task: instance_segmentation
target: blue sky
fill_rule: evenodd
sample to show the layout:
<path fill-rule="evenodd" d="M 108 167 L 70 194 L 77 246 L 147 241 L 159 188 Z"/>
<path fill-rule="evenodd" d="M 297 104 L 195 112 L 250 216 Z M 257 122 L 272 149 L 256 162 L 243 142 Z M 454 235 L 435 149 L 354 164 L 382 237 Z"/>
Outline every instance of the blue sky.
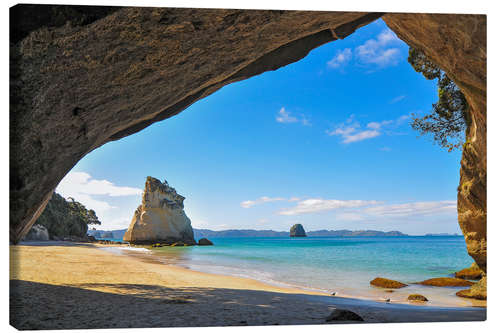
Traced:
<path fill-rule="evenodd" d="M 437 98 L 436 82 L 427 80 L 406 62 L 408 47 L 389 30 L 381 19 L 343 40 L 330 43 L 312 51 L 306 58 L 278 70 L 227 86 L 193 105 L 178 115 L 121 140 L 104 145 L 83 158 L 63 180 L 56 191 L 67 197 L 71 196 L 96 211 L 103 224 L 102 229 L 127 228 L 134 211 L 140 203 L 140 195 L 147 175 L 165 179 L 185 198 L 186 211 L 194 227 L 214 229 L 244 228 L 286 230 L 295 223 L 302 223 L 307 230 L 328 229 L 358 229 L 398 230 L 411 234 L 435 232 L 459 232 L 456 210 L 456 190 L 459 180 L 460 151 L 450 153 L 434 144 L 430 138 L 421 137 L 408 125 L 410 113 L 422 114 L 429 111 Z"/>

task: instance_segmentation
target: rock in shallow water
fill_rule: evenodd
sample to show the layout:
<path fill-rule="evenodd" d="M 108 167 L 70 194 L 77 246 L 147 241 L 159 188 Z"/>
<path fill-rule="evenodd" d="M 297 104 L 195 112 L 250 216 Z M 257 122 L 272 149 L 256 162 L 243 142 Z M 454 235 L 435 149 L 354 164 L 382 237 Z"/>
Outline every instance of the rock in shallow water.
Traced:
<path fill-rule="evenodd" d="M 470 289 L 462 290 L 457 292 L 456 295 L 460 297 L 471 298 L 481 300 L 486 300 L 487 298 L 487 289 L 486 276 L 484 276 L 479 282 L 472 285 Z"/>
<path fill-rule="evenodd" d="M 425 296 L 418 294 L 410 294 L 407 299 L 407 300 L 412 301 L 427 302 L 428 300 Z"/>
<path fill-rule="evenodd" d="M 477 280 L 481 279 L 484 273 L 481 270 L 475 262 L 468 268 L 466 268 L 461 270 L 457 272 L 455 272 L 455 276 L 456 278 Z"/>
<path fill-rule="evenodd" d="M 146 181 L 142 199 L 142 203 L 136 210 L 130 225 L 123 238 L 124 241 L 128 241 L 132 244 L 172 244 L 178 242 L 189 245 L 196 244 L 194 237 L 190 219 L 185 215 L 183 202 L 185 198 L 177 193 L 174 188 L 170 187 L 166 181 L 162 182 L 155 178 L 148 176 Z"/>
<path fill-rule="evenodd" d="M 326 319 L 327 322 L 334 321 L 364 321 L 362 317 L 355 313 L 349 310 L 341 309 L 335 309 Z"/>
<path fill-rule="evenodd" d="M 201 238 L 200 240 L 199 238 L 198 245 L 203 246 L 213 245 L 213 242 L 212 242 L 206 238 Z"/>
<path fill-rule="evenodd" d="M 418 284 L 430 286 L 443 287 L 451 287 L 470 286 L 474 284 L 475 283 L 465 280 L 461 279 L 444 277 L 439 277 L 441 278 L 434 278 L 419 282 L 418 283 Z"/>
<path fill-rule="evenodd" d="M 398 281 L 393 280 L 379 277 L 378 277 L 369 282 L 371 283 L 370 284 L 377 287 L 394 289 L 398 289 L 404 287 L 408 286 L 407 285 Z"/>

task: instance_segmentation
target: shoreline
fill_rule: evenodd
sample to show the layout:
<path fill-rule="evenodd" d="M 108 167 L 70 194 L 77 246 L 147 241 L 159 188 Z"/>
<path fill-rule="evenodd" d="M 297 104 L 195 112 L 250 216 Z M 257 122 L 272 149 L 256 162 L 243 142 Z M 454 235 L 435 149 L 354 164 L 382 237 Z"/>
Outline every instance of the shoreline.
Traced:
<path fill-rule="evenodd" d="M 317 294 L 331 297 L 342 298 L 356 299 L 364 301 L 371 301 L 381 303 L 386 303 L 384 299 L 391 298 L 390 304 L 403 304 L 422 307 L 463 308 L 481 307 L 486 308 L 487 301 L 459 297 L 454 295 L 456 291 L 466 289 L 466 287 L 440 287 L 424 286 L 410 283 L 408 287 L 401 289 L 393 289 L 388 291 L 386 288 L 381 288 L 371 287 L 369 291 L 359 292 L 356 287 L 344 288 L 337 288 L 329 290 L 319 288 L 302 286 L 283 281 L 276 280 L 268 278 L 261 278 L 245 274 L 233 274 L 230 272 L 214 272 L 211 270 L 206 270 L 194 268 L 182 262 L 168 262 L 168 258 L 167 253 L 158 252 L 154 249 L 150 249 L 140 246 L 112 246 L 120 250 L 111 252 L 118 254 L 135 257 L 139 259 L 154 260 L 158 264 L 185 269 L 196 272 L 218 276 L 230 277 L 248 279 L 262 283 L 267 286 L 301 291 L 303 293 Z M 416 294 L 422 293 L 426 296 L 430 296 L 429 302 L 410 302 L 405 298 L 410 294 Z M 451 292 L 451 295 L 443 296 L 444 292 Z M 335 290 L 336 296 L 330 295 Z M 107 250 L 104 245 L 104 250 Z"/>
<path fill-rule="evenodd" d="M 118 255 L 104 249 L 117 246 L 62 242 L 42 242 L 10 246 L 11 322 L 16 328 L 97 328 L 130 327 L 205 326 L 295 324 L 326 324 L 325 319 L 337 306 L 357 312 L 367 322 L 463 321 L 478 321 L 486 319 L 486 308 L 463 307 L 459 308 L 377 302 L 363 299 L 331 296 L 325 293 L 273 286 L 253 279 L 200 272 L 177 266 L 160 264 L 154 260 L 140 259 L 133 255 Z M 94 307 L 101 311 L 93 311 L 83 322 L 75 313 Z M 74 305 L 68 313 L 68 304 Z M 198 312 L 204 315 L 192 317 Z"/>

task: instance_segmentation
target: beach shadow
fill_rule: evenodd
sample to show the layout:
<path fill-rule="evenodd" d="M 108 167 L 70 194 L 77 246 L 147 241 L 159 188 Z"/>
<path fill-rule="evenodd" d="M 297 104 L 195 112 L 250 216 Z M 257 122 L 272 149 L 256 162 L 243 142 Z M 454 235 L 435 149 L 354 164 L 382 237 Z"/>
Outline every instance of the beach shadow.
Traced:
<path fill-rule="evenodd" d="M 87 247 L 96 248 L 95 244 L 82 242 L 64 241 L 56 241 L 50 240 L 48 241 L 22 241 L 17 244 L 17 245 L 22 246 L 44 246 L 42 247 L 49 246 L 70 246 Z M 17 246 L 15 245 L 10 245 L 13 246 Z"/>
<path fill-rule="evenodd" d="M 350 309 L 363 317 L 366 322 L 408 322 L 431 321 L 470 321 L 485 320 L 486 314 L 485 309 L 449 310 L 445 311 L 395 307 L 384 305 L 368 307 L 366 302 L 325 296 L 310 296 L 262 291 L 219 288 L 180 288 L 176 289 L 153 285 L 129 284 L 83 284 L 75 286 L 60 286 L 20 280 L 10 280 L 10 324 L 20 330 L 58 329 L 136 328 L 159 327 L 192 327 L 217 326 L 326 324 L 325 318 L 336 308 Z"/>

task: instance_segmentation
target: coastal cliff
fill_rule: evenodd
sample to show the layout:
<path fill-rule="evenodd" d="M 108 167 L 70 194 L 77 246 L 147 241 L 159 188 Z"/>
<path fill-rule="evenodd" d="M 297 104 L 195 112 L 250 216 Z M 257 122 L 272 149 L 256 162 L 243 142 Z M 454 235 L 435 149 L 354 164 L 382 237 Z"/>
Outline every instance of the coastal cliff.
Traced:
<path fill-rule="evenodd" d="M 185 198 L 177 193 L 175 189 L 169 186 L 167 182 L 162 182 L 155 178 L 148 176 L 146 181 L 141 204 L 136 210 L 133 217 L 130 225 L 122 240 L 135 244 L 171 243 L 178 242 L 184 242 L 185 244 L 194 245 L 195 243 L 190 219 L 185 215 L 183 202 Z"/>

